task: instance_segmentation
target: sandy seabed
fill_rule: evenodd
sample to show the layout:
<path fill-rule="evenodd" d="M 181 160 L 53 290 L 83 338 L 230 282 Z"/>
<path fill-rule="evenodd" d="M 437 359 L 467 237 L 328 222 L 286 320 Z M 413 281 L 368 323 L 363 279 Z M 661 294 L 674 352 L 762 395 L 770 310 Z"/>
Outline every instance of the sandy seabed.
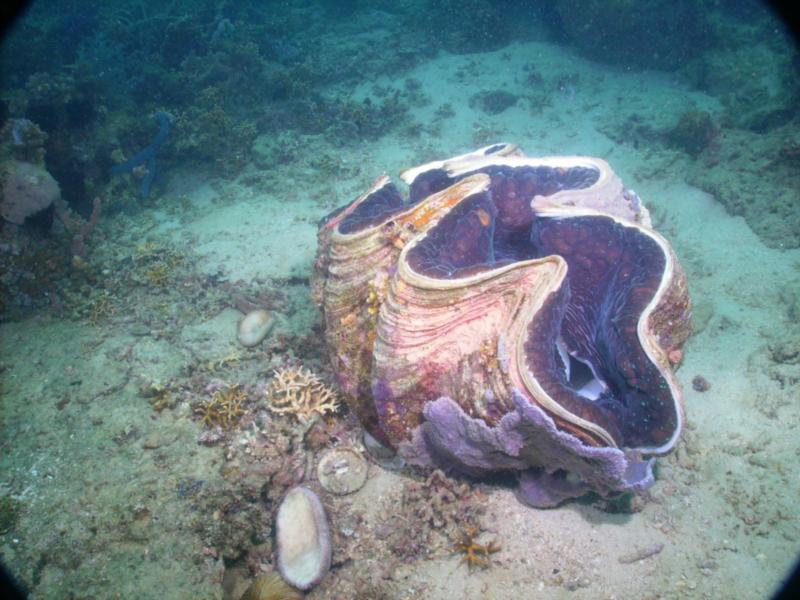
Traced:
<path fill-rule="evenodd" d="M 0 538 L 3 559 L 40 598 L 235 598 L 247 582 L 224 575 L 244 566 L 225 564 L 223 550 L 209 544 L 208 523 L 220 522 L 224 496 L 195 491 L 221 489 L 237 458 L 234 444 L 202 445 L 196 440 L 203 429 L 176 383 L 174 403 L 157 412 L 142 388 L 190 378 L 191 365 L 213 363 L 214 376 L 255 386 L 283 361 L 280 336 L 319 342 L 319 321 L 307 284 L 316 250 L 316 220 L 366 189 L 375 176 L 498 141 L 516 142 L 528 155 L 581 154 L 602 157 L 653 212 L 655 227 L 670 240 L 687 272 L 695 308 L 695 328 L 678 375 L 685 391 L 688 427 L 678 452 L 658 462 L 657 482 L 628 512 L 610 512 L 589 498 L 544 511 L 527 508 L 503 485 L 477 485 L 486 510 L 480 518 L 485 537 L 501 544 L 488 569 L 470 569 L 444 545 L 415 561 L 389 563 L 373 533 L 384 516 L 398 510 L 398 491 L 412 475 L 371 464 L 367 484 L 351 497 L 325 497 L 339 539 L 347 538 L 347 553 L 308 598 L 354 598 L 359 579 L 370 580 L 386 599 L 563 598 L 765 598 L 782 581 L 800 550 L 798 451 L 799 330 L 791 308 L 800 285 L 800 252 L 767 248 L 740 218 L 730 216 L 711 196 L 685 183 L 687 156 L 671 150 L 620 144 L 600 132 L 619 115 L 636 112 L 651 124 L 668 126 L 687 108 L 719 109 L 715 100 L 657 74 L 626 74 L 585 61 L 551 45 L 530 43 L 479 56 L 442 55 L 409 72 L 432 102 L 413 109 L 416 122 L 438 124 L 415 138 L 392 136 L 346 148 L 329 148 L 321 138 L 307 137 L 296 161 L 266 169 L 248 169 L 235 181 L 206 181 L 191 174 L 172 174 L 167 192 L 157 205 L 133 216 L 111 215 L 104 226 L 115 253 L 141 257 L 143 244 L 171 248 L 230 297 L 229 306 L 205 304 L 176 285 L 167 297 L 156 290 L 122 312 L 108 309 L 92 322 L 65 321 L 49 315 L 0 325 L 3 439 L 0 463 L 3 489 L 22 503 L 17 525 Z M 279 288 L 278 323 L 267 348 L 243 352 L 235 342 L 237 288 Z M 577 74 L 549 105 L 536 107 L 526 98 L 498 115 L 488 116 L 467 102 L 478 80 L 484 89 L 524 90 L 523 66 L 533 62 L 546 82 Z M 316 169 L 320 156 L 334 157 L 338 176 Z M 318 349 L 304 358 L 323 373 L 325 361 Z M 702 375 L 711 385 L 705 393 L 693 390 L 692 378 Z M 259 139 L 259 150 L 268 162 L 275 140 Z M 449 102 L 452 115 L 436 117 L 436 109 Z M 127 295 L 126 289 L 111 289 L 111 297 Z M 162 324 L 154 327 L 151 315 L 161 314 Z M 337 516 L 347 513 L 347 531 Z"/>

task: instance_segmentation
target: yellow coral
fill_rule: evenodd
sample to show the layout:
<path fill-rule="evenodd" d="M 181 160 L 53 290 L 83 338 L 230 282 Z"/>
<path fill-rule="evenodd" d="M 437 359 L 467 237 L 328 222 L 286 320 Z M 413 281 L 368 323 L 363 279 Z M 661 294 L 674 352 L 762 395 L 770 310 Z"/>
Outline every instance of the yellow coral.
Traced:
<path fill-rule="evenodd" d="M 334 412 L 338 409 L 339 401 L 335 392 L 327 386 L 314 374 L 303 367 L 286 367 L 274 371 L 274 376 L 267 386 L 266 395 L 270 410 L 279 414 L 288 414 L 305 423 L 314 415 L 323 415 Z"/>
<path fill-rule="evenodd" d="M 137 244 L 135 247 L 135 253 L 134 258 L 148 258 L 153 257 L 157 255 L 158 247 L 156 243 L 151 241 L 149 241 L 142 244 Z"/>
<path fill-rule="evenodd" d="M 143 396 L 147 398 L 149 402 L 155 411 L 160 412 L 167 408 L 171 408 L 175 403 L 172 396 L 172 392 L 168 386 L 155 382 L 142 389 Z"/>
<path fill-rule="evenodd" d="M 210 400 L 195 407 L 194 412 L 200 416 L 202 422 L 209 427 L 221 426 L 225 430 L 236 424 L 244 413 L 243 405 L 247 397 L 246 392 L 241 389 L 239 384 L 228 386 L 224 389 L 216 391 Z"/>
<path fill-rule="evenodd" d="M 500 551 L 501 549 L 500 545 L 493 540 L 487 544 L 480 544 L 476 541 L 480 532 L 478 527 L 469 527 L 466 531 L 462 533 L 461 540 L 455 544 L 455 551 L 463 554 L 461 561 L 467 564 L 470 571 L 475 567 L 481 567 L 486 568 L 492 565 L 491 555 Z"/>
<path fill-rule="evenodd" d="M 112 302 L 112 296 L 106 291 L 104 291 L 93 300 L 89 306 L 89 310 L 88 319 L 91 325 L 95 326 L 115 313 L 115 309 Z"/>
<path fill-rule="evenodd" d="M 175 271 L 184 261 L 185 257 L 181 252 L 169 246 L 159 247 L 153 242 L 148 242 L 136 246 L 133 258 L 137 266 L 136 280 L 150 285 L 162 287 L 169 283 L 173 276 Z"/>
<path fill-rule="evenodd" d="M 303 596 L 301 592 L 292 587 L 283 580 L 278 573 L 272 572 L 260 576 L 250 585 L 239 600 L 302 600 Z"/>

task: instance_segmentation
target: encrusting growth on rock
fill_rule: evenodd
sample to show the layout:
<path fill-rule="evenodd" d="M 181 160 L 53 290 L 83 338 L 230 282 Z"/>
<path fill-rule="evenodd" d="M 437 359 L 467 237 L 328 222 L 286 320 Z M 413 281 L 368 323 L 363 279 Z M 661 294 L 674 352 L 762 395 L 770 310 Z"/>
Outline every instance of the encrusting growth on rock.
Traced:
<path fill-rule="evenodd" d="M 274 371 L 274 376 L 267 386 L 266 395 L 269 408 L 272 412 L 279 414 L 290 414 L 302 422 L 307 422 L 316 414 L 322 416 L 336 411 L 340 403 L 335 392 L 321 381 L 318 376 L 303 367 L 285 367 Z"/>

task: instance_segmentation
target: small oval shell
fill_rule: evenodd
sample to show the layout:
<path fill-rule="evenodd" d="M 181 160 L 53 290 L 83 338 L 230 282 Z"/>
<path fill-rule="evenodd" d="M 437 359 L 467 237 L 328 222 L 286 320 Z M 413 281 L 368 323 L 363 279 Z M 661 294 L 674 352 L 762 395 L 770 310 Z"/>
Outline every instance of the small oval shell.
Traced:
<path fill-rule="evenodd" d="M 258 345 L 268 334 L 274 322 L 274 320 L 270 313 L 265 310 L 260 309 L 249 312 L 241 321 L 238 326 L 237 340 L 245 347 L 252 347 Z"/>
<path fill-rule="evenodd" d="M 288 491 L 278 510 L 276 519 L 277 568 L 286 582 L 301 590 L 308 590 L 319 582 L 330 568 L 332 552 L 330 529 L 324 508 L 316 493 L 302 486 L 297 486 Z"/>

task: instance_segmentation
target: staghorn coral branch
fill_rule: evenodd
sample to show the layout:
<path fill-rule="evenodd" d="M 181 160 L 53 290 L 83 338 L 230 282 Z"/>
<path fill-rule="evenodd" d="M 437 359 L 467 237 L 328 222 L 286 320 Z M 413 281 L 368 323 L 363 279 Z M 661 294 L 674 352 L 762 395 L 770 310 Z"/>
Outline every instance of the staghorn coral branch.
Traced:
<path fill-rule="evenodd" d="M 339 406 L 339 401 L 335 392 L 324 384 L 317 376 L 310 371 L 302 367 L 289 367 L 276 370 L 272 379 L 266 388 L 266 398 L 270 410 L 277 414 L 286 414 L 292 416 L 305 423 L 315 415 L 323 415 L 335 412 Z"/>

